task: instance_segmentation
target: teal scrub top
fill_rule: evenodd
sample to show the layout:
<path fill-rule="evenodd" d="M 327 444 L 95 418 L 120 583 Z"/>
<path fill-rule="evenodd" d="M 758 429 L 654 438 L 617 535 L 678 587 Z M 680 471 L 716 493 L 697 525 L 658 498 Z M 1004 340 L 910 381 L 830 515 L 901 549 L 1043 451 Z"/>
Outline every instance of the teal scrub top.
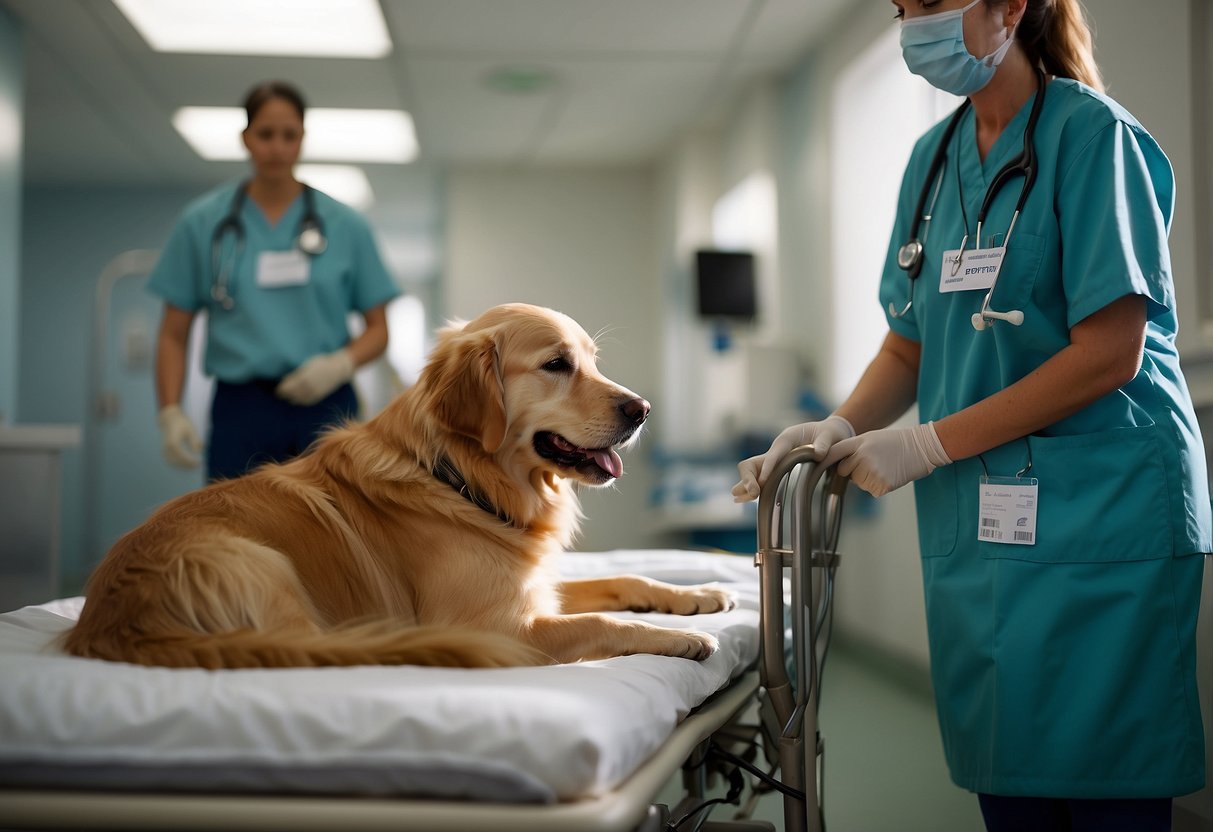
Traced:
<path fill-rule="evenodd" d="M 176 224 L 151 275 L 148 289 L 171 305 L 187 311 L 207 310 L 209 326 L 204 368 L 208 374 L 229 383 L 281 378 L 311 357 L 343 348 L 350 340 L 346 314 L 352 311 L 364 312 L 381 305 L 400 294 L 379 256 L 368 222 L 353 209 L 313 189 L 315 209 L 327 236 L 328 247 L 319 255 L 306 255 L 309 267 L 307 283 L 268 287 L 257 283 L 259 256 L 264 252 L 291 252 L 294 248 L 306 207 L 302 193 L 274 226 L 252 199 L 245 198 L 239 215 L 246 237 L 243 251 L 237 251 L 236 233 L 227 230 L 216 243 L 213 233 L 230 211 L 239 182 L 230 182 L 211 191 L 189 204 Z M 217 269 L 231 267 L 228 289 L 236 304 L 228 311 L 211 297 Z"/>
<path fill-rule="evenodd" d="M 933 679 L 945 750 L 953 780 L 962 787 L 991 794 L 1093 798 L 1177 796 L 1200 788 L 1204 781 L 1203 733 L 1195 684 L 1195 630 L 1204 553 L 1213 550 L 1204 448 L 1175 345 L 1177 318 L 1167 237 L 1174 204 L 1174 177 L 1167 157 L 1140 124 L 1114 101 L 1073 80 L 1057 79 L 1048 84 L 1035 138 L 1039 176 L 1013 231 L 990 309 L 1025 313 L 1021 327 L 999 321 L 980 333 L 970 325 L 986 291 L 939 292 L 943 251 L 957 249 L 966 232 L 960 204 L 962 194 L 971 234 L 989 181 L 1022 148 L 1031 101 L 1015 116 L 982 162 L 977 151 L 974 114 L 969 110 L 952 138 L 911 309 L 903 319 L 888 315 L 890 329 L 922 345 L 917 400 L 921 421 L 937 420 L 987 397 L 1029 374 L 1069 343 L 1070 327 L 1117 299 L 1133 293 L 1149 300 L 1143 365 L 1133 381 L 1036 434 L 938 470 L 915 484 Z M 980 476 L 1013 477 L 1031 466 L 1023 476 L 1038 480 L 1037 542 L 1031 547 L 978 540 Z M 909 237 L 912 214 L 947 120 L 920 138 L 906 170 L 880 291 L 882 307 L 906 305 L 910 281 L 896 263 L 897 250 Z M 983 227 L 983 246 L 1002 244 L 1023 180 L 1015 177 L 998 193 Z"/>

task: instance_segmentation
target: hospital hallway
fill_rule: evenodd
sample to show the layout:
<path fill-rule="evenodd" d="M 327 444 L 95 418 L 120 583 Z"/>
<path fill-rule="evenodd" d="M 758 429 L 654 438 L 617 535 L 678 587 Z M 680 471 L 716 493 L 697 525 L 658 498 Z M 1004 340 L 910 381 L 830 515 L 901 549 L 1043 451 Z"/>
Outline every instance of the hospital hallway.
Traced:
<path fill-rule="evenodd" d="M 982 832 L 984 828 L 975 796 L 952 785 L 947 772 L 926 670 L 873 653 L 855 644 L 841 641 L 832 646 L 825 666 L 820 724 L 826 747 L 824 800 L 827 832 Z M 777 830 L 783 830 L 783 799 L 777 792 L 762 796 L 752 817 L 774 823 Z M 736 807 L 722 806 L 711 815 L 711 820 L 727 820 Z"/>

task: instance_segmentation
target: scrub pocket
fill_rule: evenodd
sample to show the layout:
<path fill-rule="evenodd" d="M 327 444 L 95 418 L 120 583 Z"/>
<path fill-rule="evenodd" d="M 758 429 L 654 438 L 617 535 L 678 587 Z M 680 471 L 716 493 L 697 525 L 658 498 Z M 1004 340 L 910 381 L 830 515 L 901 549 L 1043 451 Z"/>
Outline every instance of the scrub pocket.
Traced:
<path fill-rule="evenodd" d="M 1083 563 L 1148 560 L 1170 557 L 1174 549 L 1167 473 L 1156 425 L 1066 436 L 1028 436 L 1033 466 L 1029 475 L 1039 481 L 1036 545 L 1030 546 L 978 542 L 982 557 L 1048 563 Z"/>
<path fill-rule="evenodd" d="M 1042 263 L 1045 244 L 1044 237 L 1016 229 L 1013 233 L 991 300 L 990 308 L 998 310 L 1025 309 L 1029 301 Z M 983 291 L 977 295 L 979 302 L 984 295 Z"/>
<path fill-rule="evenodd" d="M 922 558 L 935 558 L 951 555 L 956 547 L 958 532 L 958 517 L 960 505 L 958 490 L 958 465 L 950 465 L 939 468 L 930 475 L 914 483 L 920 547 Z"/>

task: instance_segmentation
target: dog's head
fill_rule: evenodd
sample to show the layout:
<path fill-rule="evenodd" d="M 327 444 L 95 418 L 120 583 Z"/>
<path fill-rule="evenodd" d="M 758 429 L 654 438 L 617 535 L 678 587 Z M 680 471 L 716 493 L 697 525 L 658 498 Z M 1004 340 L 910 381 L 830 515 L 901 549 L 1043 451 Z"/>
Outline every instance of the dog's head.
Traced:
<path fill-rule="evenodd" d="M 495 456 L 506 469 L 529 472 L 537 470 L 590 485 L 603 485 L 622 475 L 623 466 L 617 449 L 635 439 L 651 408 L 642 397 L 604 377 L 596 367 L 597 348 L 592 338 L 572 318 L 549 309 L 523 304 L 498 305 L 466 324 L 455 323 L 442 331 L 419 384 L 426 387 L 431 411 L 443 428 L 477 443 L 484 453 Z"/>

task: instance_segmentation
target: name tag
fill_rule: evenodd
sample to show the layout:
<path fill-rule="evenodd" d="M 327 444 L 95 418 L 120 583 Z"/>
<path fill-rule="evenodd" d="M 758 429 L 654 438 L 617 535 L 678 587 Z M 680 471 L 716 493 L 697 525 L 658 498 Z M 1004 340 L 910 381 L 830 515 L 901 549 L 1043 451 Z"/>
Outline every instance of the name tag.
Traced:
<path fill-rule="evenodd" d="M 1010 478 L 981 476 L 979 484 L 979 510 L 978 539 L 983 541 L 1016 545 L 1034 545 L 1035 541 L 1038 495 L 1038 481 L 1034 478 Z"/>
<path fill-rule="evenodd" d="M 979 289 L 983 290 L 988 289 L 994 284 L 1006 254 L 1005 246 L 980 249 L 952 250 L 944 252 L 941 270 L 940 293 Z"/>
<path fill-rule="evenodd" d="M 298 249 L 287 251 L 279 251 L 262 252 L 258 259 L 256 278 L 257 285 L 264 288 L 275 288 L 308 284 L 310 277 L 310 258 Z"/>

